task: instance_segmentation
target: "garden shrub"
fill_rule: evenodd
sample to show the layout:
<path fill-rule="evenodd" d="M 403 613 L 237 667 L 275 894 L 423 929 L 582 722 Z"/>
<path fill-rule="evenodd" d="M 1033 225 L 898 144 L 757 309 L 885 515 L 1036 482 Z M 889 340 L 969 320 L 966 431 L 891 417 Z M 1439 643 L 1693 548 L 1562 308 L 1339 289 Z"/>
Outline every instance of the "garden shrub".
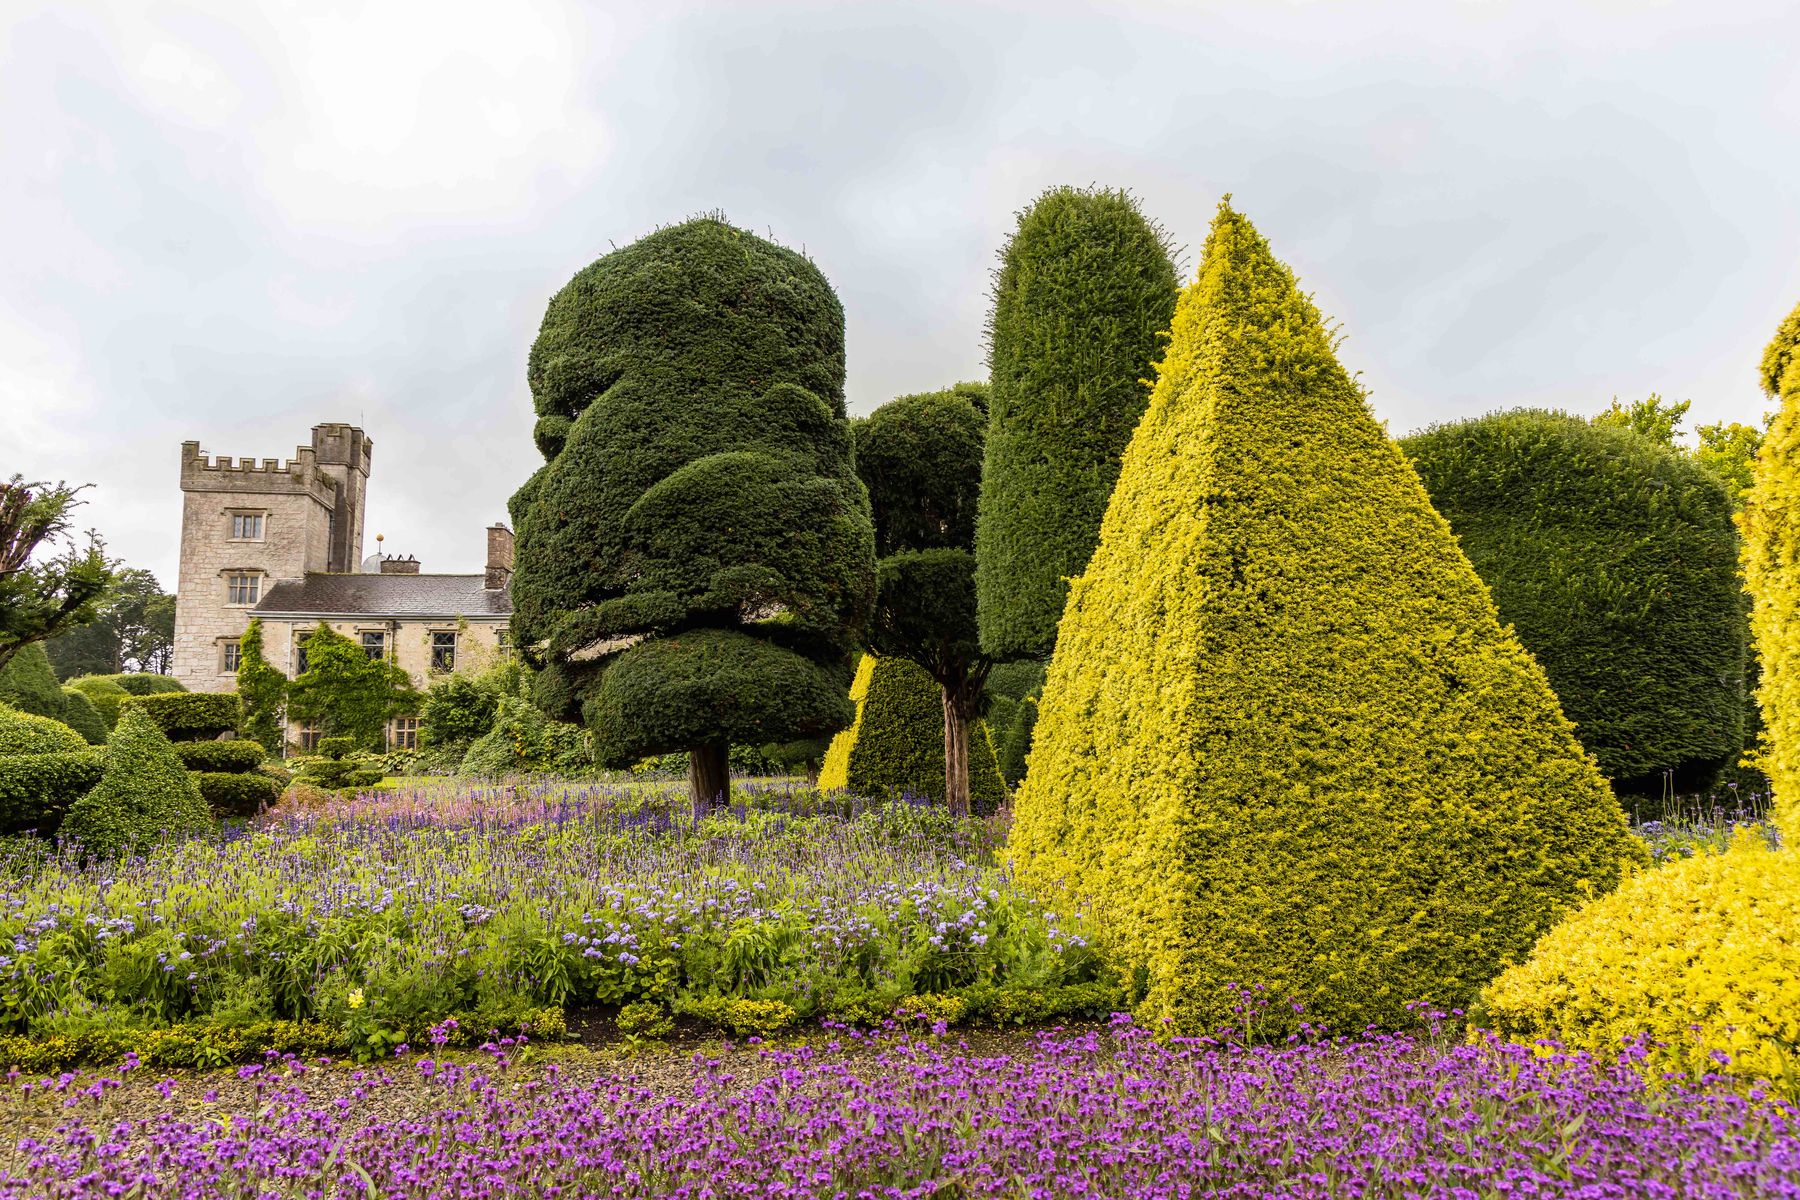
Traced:
<path fill-rule="evenodd" d="M 994 659 L 1045 658 L 1052 648 L 1067 592 L 1066 578 L 1080 574 L 1094 548 L 1126 445 L 1149 397 L 1145 385 L 1175 307 L 1178 284 L 1165 236 L 1123 190 L 1061 188 L 1045 191 L 1023 213 L 1001 257 L 989 327 L 990 413 L 976 542 L 980 645 Z"/>
<path fill-rule="evenodd" d="M 1485 990 L 1480 1015 L 1497 1030 L 1519 1039 L 1554 1038 L 1568 1047 L 1607 1056 L 1644 1034 L 1655 1043 L 1647 1067 L 1698 1074 L 1722 1069 L 1745 1077 L 1800 1081 L 1800 915 L 1800 853 L 1773 849 L 1761 830 L 1743 829 L 1728 849 L 1672 861 L 1628 879 L 1616 892 L 1583 905 L 1542 938 L 1526 961 L 1506 971 Z"/>
<path fill-rule="evenodd" d="M 1751 619 L 1761 674 L 1758 692 L 1764 726 L 1764 763 L 1777 807 L 1777 817 L 1788 845 L 1800 849 L 1800 515 L 1800 345 L 1800 309 L 1799 305 L 1784 321 L 1762 357 L 1760 377 L 1766 394 L 1779 398 L 1780 405 L 1756 460 L 1741 519 L 1744 536 L 1743 567 L 1753 606 Z"/>
<path fill-rule="evenodd" d="M 496 714 L 491 728 L 471 745 L 459 773 L 496 778 L 509 774 L 555 772 L 575 775 L 593 766 L 585 731 L 579 726 L 553 721 L 529 701 L 509 694 L 498 697 Z"/>
<path fill-rule="evenodd" d="M 855 474 L 843 397 L 843 312 L 827 280 L 807 258 L 709 216 L 664 228 L 587 266 L 552 298 L 530 355 L 528 374 L 538 421 L 534 437 L 548 462 L 511 499 L 518 546 L 512 585 L 514 641 L 551 676 L 540 685 L 553 717 L 581 710 L 607 766 L 677 750 L 693 750 L 695 803 L 710 806 L 724 782 L 728 746 L 824 736 L 849 723 L 843 695 L 850 647 L 874 603 L 874 559 L 866 496 Z"/>
<path fill-rule="evenodd" d="M 163 836 L 178 837 L 208 829 L 211 818 L 192 776 L 183 765 L 153 716 L 135 704 L 125 707 L 102 755 L 105 767 L 96 787 L 71 805 L 62 827 L 63 837 L 80 843 L 89 854 L 102 859 L 144 848 Z"/>
<path fill-rule="evenodd" d="M 78 732 L 60 721 L 0 704 L 0 756 L 77 752 L 87 749 L 88 743 Z"/>
<path fill-rule="evenodd" d="M 0 702 L 22 711 L 61 721 L 65 720 L 66 698 L 42 643 L 32 642 L 20 647 L 0 671 Z"/>
<path fill-rule="evenodd" d="M 187 692 L 185 686 L 171 676 L 144 672 L 133 672 L 106 676 L 90 677 L 112 681 L 129 694 L 136 696 Z"/>
<path fill-rule="evenodd" d="M 187 769 L 202 772 L 226 772 L 239 773 L 255 771 L 263 762 L 267 755 L 264 746 L 247 739 L 222 741 L 175 742 L 175 751 Z"/>
<path fill-rule="evenodd" d="M 1283 1005 L 1276 1025 L 1321 1022 L 1340 1031 L 1408 1023 L 1408 1002 L 1464 1003 L 1581 897 L 1611 888 L 1645 853 L 1532 658 L 1499 622 L 1488 594 L 1405 458 L 1371 414 L 1359 386 L 1336 360 L 1326 323 L 1248 221 L 1221 203 L 1196 281 L 1184 292 L 1149 407 L 1130 445 L 1094 558 L 1073 586 L 1045 686 L 1029 773 L 1016 798 L 1010 848 L 1022 882 L 1088 896 L 1117 970 L 1141 984 L 1141 1011 L 1202 1033 L 1232 1021 L 1233 987 L 1259 987 Z"/>
<path fill-rule="evenodd" d="M 1016 706 L 997 751 L 997 764 L 1003 778 L 1008 787 L 1017 787 L 1026 777 L 1030 751 L 1034 737 L 1039 715 L 1039 698 L 1029 695 Z"/>
<path fill-rule="evenodd" d="M 195 771 L 193 777 L 201 796 L 216 816 L 248 816 L 273 803 L 283 790 L 282 782 L 257 771 L 239 772 Z"/>
<path fill-rule="evenodd" d="M 852 723 L 833 737 L 827 749 L 817 781 L 817 786 L 822 790 L 840 790 L 848 787 L 848 772 L 850 751 L 854 744 L 856 733 L 856 719 L 860 714 L 866 701 L 877 659 L 872 654 L 863 653 L 858 658 L 847 697 L 854 708 Z"/>
<path fill-rule="evenodd" d="M 32 830 L 46 836 L 55 833 L 69 807 L 100 780 L 102 769 L 101 750 L 85 747 L 81 749 L 19 754 L 0 754 L 0 835 Z"/>
<path fill-rule="evenodd" d="M 72 679 L 66 686 L 84 694 L 98 713 L 108 731 L 115 725 L 123 699 L 130 694 L 111 677 L 90 675 Z"/>
<path fill-rule="evenodd" d="M 469 744 L 489 731 L 494 725 L 500 697 L 499 691 L 466 674 L 453 674 L 434 682 L 428 689 L 422 705 L 419 732 L 421 747 L 428 748 Z"/>
<path fill-rule="evenodd" d="M 61 720 L 82 735 L 90 745 L 99 745 L 105 742 L 108 731 L 108 726 L 94 705 L 82 691 L 66 686 L 62 689 L 65 703 Z"/>
<path fill-rule="evenodd" d="M 831 763 L 842 762 L 843 778 L 820 776 L 820 787 L 840 787 L 869 797 L 916 796 L 943 803 L 945 792 L 942 690 L 925 670 L 909 660 L 864 655 L 857 672 L 863 687 L 853 725 L 838 736 L 845 743 Z M 970 787 L 972 810 L 979 815 L 993 812 L 1004 801 L 1006 792 L 995 763 L 994 752 L 985 721 L 976 723 L 970 739 Z"/>
<path fill-rule="evenodd" d="M 357 749 L 355 739 L 346 737 L 326 737 L 319 740 L 316 755 L 299 757 L 289 760 L 296 782 L 323 789 L 348 791 L 369 787 L 379 782 L 387 774 L 382 757 Z"/>
<path fill-rule="evenodd" d="M 139 711 L 148 716 L 169 739 L 186 741 L 210 738 L 236 729 L 242 716 L 237 693 L 158 692 L 130 697 L 121 704 L 121 711 Z"/>
<path fill-rule="evenodd" d="M 1619 792 L 1651 797 L 1702 791 L 1742 750 L 1747 630 L 1730 496 L 1715 475 L 1688 457 L 1623 428 L 1601 427 L 1562 413 L 1523 409 L 1432 428 L 1401 442 L 1434 502 L 1492 594 L 1500 615 L 1542 667 L 1579 737 Z"/>

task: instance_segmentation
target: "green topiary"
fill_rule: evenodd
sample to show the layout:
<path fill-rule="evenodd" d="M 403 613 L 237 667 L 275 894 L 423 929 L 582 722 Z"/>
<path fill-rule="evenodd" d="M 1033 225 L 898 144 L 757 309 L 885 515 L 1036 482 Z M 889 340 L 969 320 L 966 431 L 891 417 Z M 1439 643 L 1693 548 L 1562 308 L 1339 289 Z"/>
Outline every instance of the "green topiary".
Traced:
<path fill-rule="evenodd" d="M 114 682 L 130 695 L 140 696 L 186 692 L 187 688 L 177 680 L 167 675 L 143 672 L 132 672 L 114 675 L 89 677 L 104 679 Z"/>
<path fill-rule="evenodd" d="M 80 844 L 89 855 L 104 859 L 143 849 L 163 837 L 182 837 L 209 829 L 212 820 L 192 775 L 183 767 L 167 737 L 147 711 L 134 705 L 125 707 L 103 753 L 104 771 L 96 787 L 71 805 L 62 827 L 62 837 Z"/>
<path fill-rule="evenodd" d="M 94 705 L 82 691 L 65 686 L 63 690 L 65 705 L 62 721 L 78 731 L 90 745 L 99 745 L 105 742 L 108 732 L 108 726 Z"/>
<path fill-rule="evenodd" d="M 1780 406 L 1755 462 L 1753 482 L 1741 516 L 1744 541 L 1742 554 L 1746 585 L 1753 599 L 1752 622 L 1761 674 L 1758 692 L 1764 727 L 1763 766 L 1769 776 L 1783 835 L 1789 845 L 1800 847 L 1800 309 L 1798 305 L 1781 325 L 1762 358 L 1761 375 L 1765 390 L 1780 399 Z"/>
<path fill-rule="evenodd" d="M 1738 573 L 1731 500 L 1717 478 L 1691 459 L 1622 428 L 1603 427 L 1560 413 L 1522 409 L 1435 428 L 1401 442 L 1433 500 L 1491 592 L 1500 615 L 1542 666 L 1578 736 L 1619 791 L 1644 796 L 1702 791 L 1742 749 L 1747 625 Z"/>
<path fill-rule="evenodd" d="M 85 748 L 78 750 L 8 755 L 0 755 L 0 834 L 12 834 L 30 830 L 48 836 L 55 833 L 69 807 L 96 784 L 102 775 L 102 755 L 98 749 Z"/>
<path fill-rule="evenodd" d="M 1094 558 L 1071 589 L 1009 842 L 1022 883 L 1088 895 L 1122 976 L 1142 980 L 1145 1015 L 1174 1017 L 1178 1029 L 1209 1031 L 1233 1019 L 1234 987 L 1266 988 L 1274 1034 L 1313 1020 L 1341 1030 L 1409 1024 L 1408 1002 L 1463 1003 L 1585 893 L 1610 889 L 1645 853 L 1530 656 L 1498 621 L 1490 597 L 1412 470 L 1335 357 L 1324 320 L 1247 221 L 1222 203 L 1196 281 L 1184 293 L 1150 405 L 1129 448 Z"/>
<path fill-rule="evenodd" d="M 255 772 L 227 772 L 197 771 L 192 775 L 201 796 L 216 816 L 249 816 L 274 803 L 283 786 L 274 778 Z"/>
<path fill-rule="evenodd" d="M 239 699 L 235 692 L 220 693 L 175 692 L 131 696 L 122 703 L 120 712 L 139 711 L 150 717 L 171 740 L 192 740 L 209 739 L 236 729 L 241 719 Z"/>
<path fill-rule="evenodd" d="M 67 702 L 44 648 L 40 642 L 31 642 L 19 648 L 0 670 L 0 702 L 22 711 L 61 721 L 65 720 Z"/>
<path fill-rule="evenodd" d="M 990 415 L 976 545 L 981 647 L 995 659 L 1044 658 L 1053 645 L 1070 578 L 1080 573 L 1094 548 L 1123 451 L 1148 400 L 1146 384 L 1174 310 L 1178 286 L 1165 237 L 1125 191 L 1062 188 L 1045 191 L 1023 214 L 1000 260 L 989 327 Z"/>
<path fill-rule="evenodd" d="M 237 773 L 255 771 L 267 757 L 265 747 L 247 738 L 227 741 L 175 742 L 175 750 L 185 767 L 191 771 L 216 773 L 220 772 Z"/>
<path fill-rule="evenodd" d="M 81 734 L 60 721 L 15 709 L 0 703 L 0 755 L 23 755 L 85 751 L 88 744 Z"/>
<path fill-rule="evenodd" d="M 927 672 L 907 659 L 865 656 L 858 672 L 867 671 L 854 722 L 827 753 L 830 775 L 822 768 L 818 786 L 825 789 L 842 788 L 870 797 L 913 796 L 944 802 L 944 714 L 941 688 Z M 1007 794 L 995 763 L 994 752 L 985 722 L 975 722 L 968 742 L 971 810 L 984 816 L 998 808 Z"/>
<path fill-rule="evenodd" d="M 108 732 L 116 724 L 121 703 L 129 694 L 110 677 L 96 676 L 83 676 L 71 680 L 66 686 L 80 692 L 86 696 L 104 723 Z"/>
<path fill-rule="evenodd" d="M 843 317 L 830 285 L 806 258 L 710 217 L 663 229 L 588 266 L 552 299 L 531 352 L 529 374 L 538 420 L 535 438 L 548 461 L 512 498 L 518 552 L 512 585 L 514 640 L 549 676 L 538 684 L 552 716 L 582 710 L 608 763 L 618 765 L 668 751 L 689 749 L 695 804 L 707 808 L 723 794 L 728 745 L 800 739 L 832 732 L 850 718 L 842 696 L 849 645 L 867 618 L 874 592 L 872 536 L 864 491 L 855 477 L 843 400 Z"/>
<path fill-rule="evenodd" d="M 1029 756 L 1039 716 L 1039 697 L 1029 696 L 1018 703 L 1002 733 L 1002 740 L 997 752 L 997 763 L 1005 783 L 1010 787 L 1017 787 L 1026 778 Z"/>

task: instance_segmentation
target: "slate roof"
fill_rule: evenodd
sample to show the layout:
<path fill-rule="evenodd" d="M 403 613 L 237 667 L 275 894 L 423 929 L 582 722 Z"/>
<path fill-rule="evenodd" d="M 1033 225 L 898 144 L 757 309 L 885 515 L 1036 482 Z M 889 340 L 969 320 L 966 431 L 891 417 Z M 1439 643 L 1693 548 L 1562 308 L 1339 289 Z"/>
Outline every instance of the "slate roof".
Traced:
<path fill-rule="evenodd" d="M 303 580 L 277 582 L 266 591 L 254 611 L 260 614 L 332 615 L 401 618 L 508 617 L 512 611 L 509 589 L 487 589 L 484 574 L 462 575 L 400 574 L 320 574 L 308 574 Z"/>

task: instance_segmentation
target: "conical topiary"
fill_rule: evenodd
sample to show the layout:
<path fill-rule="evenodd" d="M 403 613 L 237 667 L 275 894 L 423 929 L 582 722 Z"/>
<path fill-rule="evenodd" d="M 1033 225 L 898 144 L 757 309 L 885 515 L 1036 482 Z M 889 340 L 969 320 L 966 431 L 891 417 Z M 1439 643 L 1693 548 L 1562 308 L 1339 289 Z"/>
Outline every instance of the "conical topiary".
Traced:
<path fill-rule="evenodd" d="M 62 827 L 62 837 L 78 842 L 92 856 L 108 859 L 126 851 L 140 851 L 163 837 L 180 837 L 202 831 L 210 826 L 210 813 L 193 778 L 162 731 L 147 713 L 129 706 L 121 714 L 104 751 L 105 768 L 98 785 L 71 806 Z"/>
<path fill-rule="evenodd" d="M 1499 623 L 1491 599 L 1402 454 L 1371 415 L 1318 312 L 1244 217 L 1222 204 L 1196 281 L 1184 291 L 1149 407 L 1128 449 L 1093 560 L 1073 586 L 1046 684 L 1028 773 L 1010 841 L 1021 878 L 1039 887 L 1063 886 L 1092 900 L 1120 967 L 1143 988 L 1143 1011 L 1203 1031 L 1234 1020 L 1235 988 L 1264 988 L 1270 1032 L 1310 1019 L 1348 1030 L 1406 1022 L 1408 1002 L 1462 1003 L 1585 893 L 1610 888 L 1644 854 L 1533 660 Z"/>
<path fill-rule="evenodd" d="M 857 707 L 855 722 L 833 740 L 819 779 L 821 789 L 842 788 L 871 797 L 916 796 L 942 802 L 945 794 L 942 691 L 930 674 L 911 660 L 863 655 L 851 696 Z M 993 813 L 1006 796 L 985 722 L 976 722 L 969 740 L 970 809 L 977 814 Z"/>
<path fill-rule="evenodd" d="M 1764 390 L 1781 404 L 1757 457 L 1742 517 L 1744 573 L 1753 604 L 1751 624 L 1762 671 L 1758 691 L 1764 730 L 1764 766 L 1770 778 L 1779 823 L 1788 845 L 1800 845 L 1800 306 L 1783 321 L 1763 356 L 1760 375 Z"/>

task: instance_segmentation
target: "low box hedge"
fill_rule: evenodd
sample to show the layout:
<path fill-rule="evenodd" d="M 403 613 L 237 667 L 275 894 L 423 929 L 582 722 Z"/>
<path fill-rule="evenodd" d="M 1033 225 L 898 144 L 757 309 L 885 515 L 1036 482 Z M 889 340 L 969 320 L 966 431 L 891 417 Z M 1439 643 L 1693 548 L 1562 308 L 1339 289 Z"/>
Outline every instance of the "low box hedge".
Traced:
<path fill-rule="evenodd" d="M 267 754 L 259 742 L 241 739 L 226 741 L 196 741 L 175 743 L 175 749 L 185 767 L 191 771 L 237 773 L 255 771 L 262 763 Z"/>
<path fill-rule="evenodd" d="M 104 768 L 99 748 L 48 753 L 0 756 L 0 833 L 15 833 L 30 829 L 49 835 L 59 827 L 69 806 L 93 788 L 100 780 Z"/>
<path fill-rule="evenodd" d="M 237 727 L 241 716 L 239 697 L 235 692 L 221 693 L 166 692 L 128 698 L 122 702 L 122 709 L 137 709 L 150 717 L 171 741 L 191 741 L 214 737 Z"/>
<path fill-rule="evenodd" d="M 249 816 L 275 801 L 283 788 L 275 778 L 254 771 L 245 773 L 201 771 L 193 774 L 202 797 L 217 816 Z"/>

